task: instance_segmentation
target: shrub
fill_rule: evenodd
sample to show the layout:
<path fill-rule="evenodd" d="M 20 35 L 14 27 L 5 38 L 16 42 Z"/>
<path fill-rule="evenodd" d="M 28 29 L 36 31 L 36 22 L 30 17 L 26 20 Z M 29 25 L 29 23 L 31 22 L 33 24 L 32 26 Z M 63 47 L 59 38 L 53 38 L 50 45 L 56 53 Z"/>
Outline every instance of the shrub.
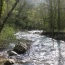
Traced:
<path fill-rule="evenodd" d="M 8 26 L 4 27 L 4 28 L 0 34 L 0 40 L 8 40 L 15 39 L 14 32 L 15 34 L 15 32 L 14 28 L 10 27 L 11 26 Z"/>

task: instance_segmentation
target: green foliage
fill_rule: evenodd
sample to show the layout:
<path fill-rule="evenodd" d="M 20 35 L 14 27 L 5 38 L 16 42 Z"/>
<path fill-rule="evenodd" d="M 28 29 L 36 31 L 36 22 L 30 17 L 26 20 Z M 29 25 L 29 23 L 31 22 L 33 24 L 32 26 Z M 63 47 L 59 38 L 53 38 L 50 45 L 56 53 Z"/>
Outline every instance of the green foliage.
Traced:
<path fill-rule="evenodd" d="M 8 25 L 6 25 L 7 27 L 10 26 L 9 28 L 12 27 L 12 30 L 14 33 L 14 29 L 13 28 L 18 29 L 42 29 L 46 31 L 51 31 L 49 30 L 53 31 L 53 27 L 55 32 L 58 28 L 58 2 L 56 2 L 57 0 L 52 1 L 52 3 L 50 3 L 46 1 L 46 3 L 44 2 L 41 3 L 35 7 L 32 7 L 35 5 L 29 4 L 26 0 L 21 0 L 20 1 L 16 7 L 13 11 L 11 15 L 8 19 L 6 24 Z M 9 12 L 13 5 L 16 1 L 17 0 L 4 0 L 3 3 L 2 17 L 3 15 L 2 20 L 3 22 L 3 20 L 6 16 L 8 12 Z M 60 13 L 60 19 L 61 19 L 60 23 L 61 25 L 60 26 L 63 31 L 65 28 L 65 9 L 61 9 L 63 10 L 59 9 L 61 10 Z M 2 36 L 3 32 L 2 34 L 1 32 L 1 38 L 6 39 L 4 38 L 9 38 L 10 40 L 9 36 L 10 38 L 10 35 L 9 35 L 6 37 L 7 33 L 6 32 L 4 36 Z M 60 3 L 61 4 L 61 8 L 65 7 L 64 6 L 62 3 L 64 2 Z M 7 30 L 8 32 L 8 28 L 6 28 Z M 24 1 L 25 1 L 25 5 L 24 2 Z M 12 32 L 11 36 L 12 34 L 13 34 Z M 24 3 L 24 6 L 23 5 Z"/>
<path fill-rule="evenodd" d="M 0 36 L 0 40 L 8 40 L 15 39 L 14 32 L 16 31 L 11 27 L 8 26 L 4 27 L 4 28 L 1 33 Z"/>

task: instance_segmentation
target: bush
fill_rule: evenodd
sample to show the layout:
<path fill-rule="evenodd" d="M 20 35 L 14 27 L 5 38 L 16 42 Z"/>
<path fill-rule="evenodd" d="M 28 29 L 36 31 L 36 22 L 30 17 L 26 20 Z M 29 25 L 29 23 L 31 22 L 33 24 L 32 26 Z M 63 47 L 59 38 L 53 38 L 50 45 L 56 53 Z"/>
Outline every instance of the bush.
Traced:
<path fill-rule="evenodd" d="M 14 32 L 15 34 L 15 32 L 14 28 L 10 27 L 11 26 L 8 26 L 4 27 L 4 28 L 1 33 L 0 36 L 0 41 L 3 40 L 8 40 L 15 39 Z"/>

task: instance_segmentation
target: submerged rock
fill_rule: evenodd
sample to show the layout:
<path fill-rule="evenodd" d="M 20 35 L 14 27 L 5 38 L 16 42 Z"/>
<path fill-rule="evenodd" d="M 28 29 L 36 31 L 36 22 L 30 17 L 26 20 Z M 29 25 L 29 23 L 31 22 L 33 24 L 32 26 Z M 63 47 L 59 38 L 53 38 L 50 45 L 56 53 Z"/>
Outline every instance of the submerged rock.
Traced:
<path fill-rule="evenodd" d="M 20 44 L 16 45 L 13 50 L 14 51 L 19 54 L 23 54 L 27 51 L 28 47 L 27 44 L 20 42 Z"/>
<path fill-rule="evenodd" d="M 51 65 L 48 63 L 44 63 L 44 65 Z"/>

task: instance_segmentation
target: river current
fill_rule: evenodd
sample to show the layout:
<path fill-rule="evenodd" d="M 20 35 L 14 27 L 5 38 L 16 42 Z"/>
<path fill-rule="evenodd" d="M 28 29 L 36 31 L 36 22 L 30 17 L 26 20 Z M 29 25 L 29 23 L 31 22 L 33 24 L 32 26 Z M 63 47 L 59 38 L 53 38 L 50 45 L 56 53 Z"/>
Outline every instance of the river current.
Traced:
<path fill-rule="evenodd" d="M 21 60 L 21 56 L 22 57 L 22 61 L 27 63 L 21 64 L 18 65 L 65 65 L 65 42 L 61 40 L 57 40 L 47 37 L 43 35 L 37 34 L 43 31 L 41 30 L 42 31 L 36 30 L 31 30 L 33 31 L 23 32 L 19 32 L 15 34 L 17 39 L 21 39 L 33 41 L 29 44 L 31 44 L 30 48 L 26 53 L 26 54 L 20 56 L 19 60 Z"/>

